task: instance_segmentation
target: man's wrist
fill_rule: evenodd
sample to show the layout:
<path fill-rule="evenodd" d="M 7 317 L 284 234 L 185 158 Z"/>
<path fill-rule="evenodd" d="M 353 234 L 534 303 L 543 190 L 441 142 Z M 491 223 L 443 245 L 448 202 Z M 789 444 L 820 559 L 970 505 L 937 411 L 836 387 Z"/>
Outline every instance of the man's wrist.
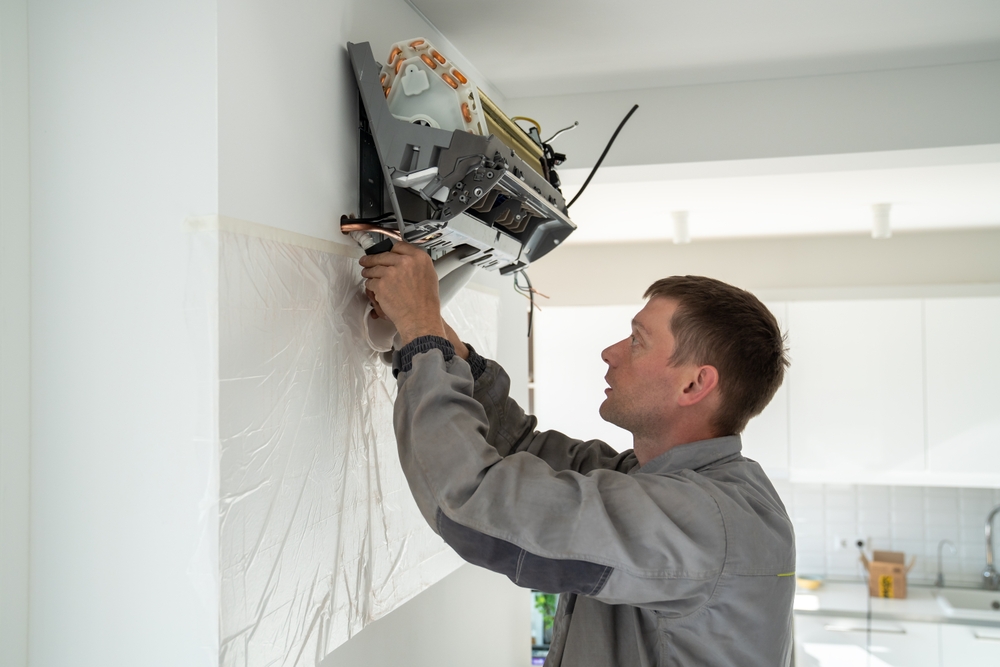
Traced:
<path fill-rule="evenodd" d="M 438 317 L 436 321 L 427 320 L 408 323 L 402 326 L 397 325 L 397 329 L 403 346 L 407 345 L 415 339 L 427 336 L 433 336 L 448 339 L 441 319 Z"/>

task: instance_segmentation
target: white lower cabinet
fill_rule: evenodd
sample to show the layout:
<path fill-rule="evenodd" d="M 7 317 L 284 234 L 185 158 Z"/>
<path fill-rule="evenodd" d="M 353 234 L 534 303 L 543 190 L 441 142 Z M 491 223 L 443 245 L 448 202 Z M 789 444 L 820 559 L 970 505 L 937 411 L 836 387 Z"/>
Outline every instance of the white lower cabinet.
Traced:
<path fill-rule="evenodd" d="M 994 628 L 946 624 L 940 626 L 941 656 L 941 667 L 995 666 L 1000 665 L 1000 628 Z"/>
<path fill-rule="evenodd" d="M 869 646 L 865 619 L 830 616 L 795 614 L 795 666 L 801 667 L 939 667 L 939 640 L 938 625 L 933 623 L 872 620 Z"/>

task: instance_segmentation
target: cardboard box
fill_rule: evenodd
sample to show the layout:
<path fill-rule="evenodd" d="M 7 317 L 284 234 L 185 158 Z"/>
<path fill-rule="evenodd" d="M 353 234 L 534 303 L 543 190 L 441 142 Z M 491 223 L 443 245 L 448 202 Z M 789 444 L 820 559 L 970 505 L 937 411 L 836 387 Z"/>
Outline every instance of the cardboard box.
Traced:
<path fill-rule="evenodd" d="M 902 599 L 907 597 L 907 574 L 915 564 L 916 556 L 912 558 L 909 565 L 905 565 L 905 552 L 874 551 L 870 562 L 862 552 L 861 559 L 868 573 L 870 595 L 874 597 Z"/>

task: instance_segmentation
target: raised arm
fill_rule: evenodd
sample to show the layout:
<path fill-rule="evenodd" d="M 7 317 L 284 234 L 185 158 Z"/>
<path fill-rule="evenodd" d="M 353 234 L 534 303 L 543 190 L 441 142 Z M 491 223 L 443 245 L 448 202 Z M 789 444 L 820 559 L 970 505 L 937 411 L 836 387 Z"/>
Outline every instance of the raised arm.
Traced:
<path fill-rule="evenodd" d="M 718 507 L 709 492 L 680 475 L 666 483 L 661 477 L 596 468 L 586 475 L 569 469 L 557 470 L 531 449 L 544 453 L 553 439 L 533 432 L 524 439 L 528 444 L 504 456 L 486 441 L 491 427 L 484 407 L 474 396 L 471 369 L 448 349 L 414 350 L 433 341 L 417 339 L 413 348 L 402 350 L 395 423 L 400 459 L 414 497 L 426 520 L 465 560 L 507 575 L 517 584 L 550 592 L 586 594 L 610 603 L 628 603 L 685 614 L 705 603 L 724 565 L 725 529 Z"/>

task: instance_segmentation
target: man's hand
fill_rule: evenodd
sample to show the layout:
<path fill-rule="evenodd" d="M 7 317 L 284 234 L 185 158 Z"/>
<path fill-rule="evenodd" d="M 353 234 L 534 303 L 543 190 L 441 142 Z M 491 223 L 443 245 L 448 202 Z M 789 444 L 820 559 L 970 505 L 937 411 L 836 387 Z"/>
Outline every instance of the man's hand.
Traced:
<path fill-rule="evenodd" d="M 440 312 L 441 308 L 438 291 L 438 279 L 432 261 L 426 252 L 404 242 L 397 242 L 389 252 L 363 256 L 359 261 L 363 268 L 362 275 L 366 280 L 365 289 L 372 294 L 380 312 L 395 324 L 404 345 L 416 338 L 425 335 L 446 336 Z"/>

